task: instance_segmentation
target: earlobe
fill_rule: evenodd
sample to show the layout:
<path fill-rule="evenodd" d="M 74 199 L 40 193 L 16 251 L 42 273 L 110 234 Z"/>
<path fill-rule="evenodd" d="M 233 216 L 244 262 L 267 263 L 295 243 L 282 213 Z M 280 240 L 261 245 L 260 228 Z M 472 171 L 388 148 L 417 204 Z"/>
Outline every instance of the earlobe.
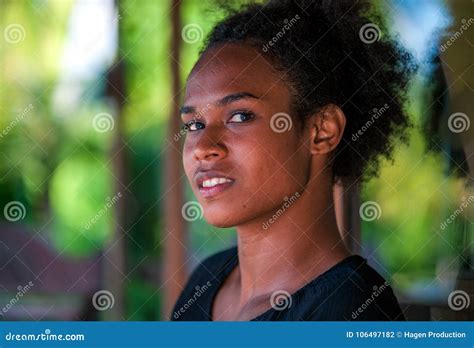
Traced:
<path fill-rule="evenodd" d="M 346 118 L 342 110 L 337 106 L 333 104 L 328 104 L 317 113 L 311 117 L 311 127 L 310 131 L 311 141 L 310 148 L 312 154 L 325 154 L 334 150 L 341 140 L 345 128 Z"/>

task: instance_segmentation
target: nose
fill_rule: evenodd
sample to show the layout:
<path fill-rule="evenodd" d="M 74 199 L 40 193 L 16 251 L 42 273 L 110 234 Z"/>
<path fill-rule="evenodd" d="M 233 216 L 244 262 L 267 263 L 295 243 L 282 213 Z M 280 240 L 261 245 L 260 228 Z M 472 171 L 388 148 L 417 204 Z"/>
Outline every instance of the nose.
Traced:
<path fill-rule="evenodd" d="M 227 155 L 227 149 L 222 140 L 221 136 L 215 132 L 210 131 L 206 131 L 202 133 L 201 137 L 197 143 L 194 152 L 194 156 L 197 160 L 201 161 L 206 160 L 215 160 L 223 158 Z"/>

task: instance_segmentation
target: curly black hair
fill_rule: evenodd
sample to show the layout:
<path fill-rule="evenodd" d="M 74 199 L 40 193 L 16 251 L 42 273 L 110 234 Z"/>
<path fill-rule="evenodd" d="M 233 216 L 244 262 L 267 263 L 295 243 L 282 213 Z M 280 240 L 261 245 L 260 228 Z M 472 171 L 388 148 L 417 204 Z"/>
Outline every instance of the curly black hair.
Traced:
<path fill-rule="evenodd" d="M 225 19 L 218 23 L 209 34 L 200 53 L 227 42 L 248 44 L 256 48 L 281 71 L 294 92 L 292 100 L 295 113 L 301 119 L 315 113 L 322 107 L 330 103 L 338 105 L 346 115 L 347 121 L 343 137 L 332 158 L 333 181 L 360 182 L 377 174 L 381 156 L 390 160 L 394 141 L 407 142 L 407 128 L 412 125 L 406 112 L 407 90 L 416 69 L 412 57 L 389 32 L 380 11 L 367 0 L 271 0 L 263 4 L 254 3 L 232 10 Z"/>

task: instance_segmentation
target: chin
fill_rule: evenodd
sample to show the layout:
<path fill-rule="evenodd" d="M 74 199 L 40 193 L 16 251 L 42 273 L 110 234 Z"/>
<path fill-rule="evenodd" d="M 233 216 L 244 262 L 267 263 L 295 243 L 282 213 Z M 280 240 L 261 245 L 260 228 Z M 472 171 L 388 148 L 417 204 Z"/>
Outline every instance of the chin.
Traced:
<path fill-rule="evenodd" d="M 236 226 L 239 224 L 240 220 L 234 216 L 228 213 L 233 210 L 222 209 L 218 209 L 204 208 L 204 212 L 203 216 L 207 223 L 213 226 L 221 228 L 228 228 Z"/>
<path fill-rule="evenodd" d="M 230 228 L 246 224 L 256 219 L 262 212 L 257 209 L 252 209 L 252 207 L 248 205 L 244 208 L 239 204 L 234 204 L 237 202 L 232 202 L 232 204 L 215 204 L 218 202 L 214 202 L 211 204 L 203 205 L 203 216 L 207 223 L 216 227 L 223 228 Z"/>

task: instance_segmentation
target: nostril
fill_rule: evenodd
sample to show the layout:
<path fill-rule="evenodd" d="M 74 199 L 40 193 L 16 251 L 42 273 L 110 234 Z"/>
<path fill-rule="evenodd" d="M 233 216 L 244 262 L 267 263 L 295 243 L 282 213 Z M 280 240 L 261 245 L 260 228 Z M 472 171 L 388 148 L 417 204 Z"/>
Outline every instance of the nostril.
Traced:
<path fill-rule="evenodd" d="M 210 143 L 206 145 L 201 145 L 197 146 L 194 152 L 194 155 L 196 159 L 201 160 L 210 159 L 214 158 L 225 157 L 227 151 L 224 145 L 223 144 L 213 143 L 215 144 Z"/>

